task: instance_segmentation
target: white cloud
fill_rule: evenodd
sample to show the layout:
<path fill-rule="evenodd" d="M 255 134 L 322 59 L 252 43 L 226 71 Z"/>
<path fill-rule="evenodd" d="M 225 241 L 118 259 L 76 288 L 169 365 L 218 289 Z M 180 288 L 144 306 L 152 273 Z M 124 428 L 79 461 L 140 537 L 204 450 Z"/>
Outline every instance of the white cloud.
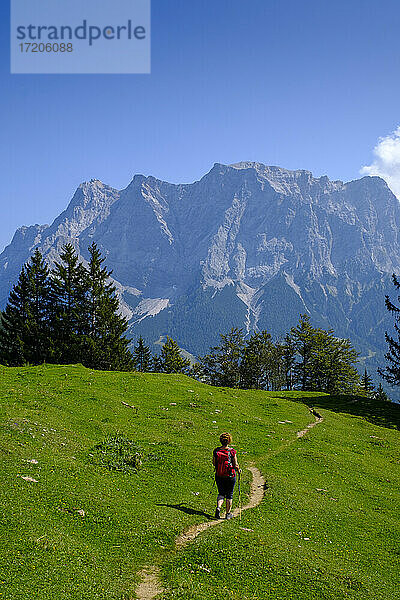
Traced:
<path fill-rule="evenodd" d="M 400 199 L 400 125 L 393 133 L 384 137 L 380 138 L 374 149 L 374 160 L 372 164 L 361 168 L 360 173 L 364 175 L 379 176 L 385 180 L 395 195 Z"/>

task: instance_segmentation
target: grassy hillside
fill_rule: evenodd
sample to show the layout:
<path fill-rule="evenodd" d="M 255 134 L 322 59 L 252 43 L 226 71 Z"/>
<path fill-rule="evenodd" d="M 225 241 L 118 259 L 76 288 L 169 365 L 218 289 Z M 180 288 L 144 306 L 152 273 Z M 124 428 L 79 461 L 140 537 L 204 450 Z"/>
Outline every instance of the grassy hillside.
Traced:
<path fill-rule="evenodd" d="M 264 598 L 279 599 L 400 598 L 395 577 L 397 508 L 399 504 L 398 432 L 390 428 L 398 416 L 393 407 L 378 407 L 317 394 L 248 392 L 205 386 L 183 376 L 94 372 L 79 366 L 48 366 L 33 368 L 0 368 L 1 401 L 0 452 L 2 459 L 0 494 L 1 523 L 0 598 L 10 600 L 134 600 L 137 573 L 144 564 L 162 564 L 166 599 Z M 203 534 L 190 547 L 175 553 L 174 537 L 190 524 L 204 521 L 215 506 L 210 454 L 221 430 L 231 430 L 242 463 L 256 462 L 268 480 L 268 491 L 260 507 Z M 294 442 L 296 433 L 312 420 L 305 403 L 320 407 L 325 420 L 302 439 Z M 327 410 L 335 407 L 361 413 L 362 417 Z"/>

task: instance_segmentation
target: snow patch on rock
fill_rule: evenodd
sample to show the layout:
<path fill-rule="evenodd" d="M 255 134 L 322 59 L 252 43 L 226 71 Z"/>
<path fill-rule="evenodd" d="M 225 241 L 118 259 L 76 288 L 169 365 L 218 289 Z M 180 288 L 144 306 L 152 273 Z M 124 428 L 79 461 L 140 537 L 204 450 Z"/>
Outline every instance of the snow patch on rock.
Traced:
<path fill-rule="evenodd" d="M 244 283 L 240 283 L 237 288 L 237 295 L 240 300 L 246 305 L 247 309 L 246 313 L 245 322 L 246 333 L 249 334 L 256 329 L 257 323 L 260 313 L 260 306 L 257 307 L 257 303 L 259 299 L 261 294 L 259 289 L 250 287 Z"/>
<path fill-rule="evenodd" d="M 146 298 L 141 301 L 132 313 L 135 318 L 134 323 L 138 323 L 148 317 L 153 317 L 169 306 L 169 299 L 157 298 Z"/>
<path fill-rule="evenodd" d="M 284 275 L 286 283 L 291 287 L 300 298 L 307 312 L 309 311 L 305 302 L 302 296 L 300 288 L 294 281 L 293 276 L 285 272 L 284 271 Z"/>

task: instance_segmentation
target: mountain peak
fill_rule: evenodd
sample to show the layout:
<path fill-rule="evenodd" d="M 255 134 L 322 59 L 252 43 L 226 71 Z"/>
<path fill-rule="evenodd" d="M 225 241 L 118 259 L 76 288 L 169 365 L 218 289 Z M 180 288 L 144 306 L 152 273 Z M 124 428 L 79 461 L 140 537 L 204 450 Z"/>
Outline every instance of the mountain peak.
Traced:
<path fill-rule="evenodd" d="M 306 174 L 312 177 L 311 171 L 306 170 L 302 169 L 296 170 L 291 170 L 283 168 L 278 166 L 272 165 L 267 165 L 263 163 L 259 162 L 251 161 L 243 161 L 231 164 L 229 166 L 235 169 L 241 170 L 250 169 L 254 169 L 259 172 L 267 172 L 271 174 L 298 175 L 302 175 Z"/>
<path fill-rule="evenodd" d="M 309 312 L 316 324 L 331 325 L 341 336 L 363 341 L 368 331 L 368 348 L 379 352 L 381 333 L 377 324 L 385 319 L 383 298 L 392 273 L 400 273 L 400 205 L 383 181 L 377 177 L 367 177 L 351 182 L 330 181 L 327 176 L 315 177 L 307 170 L 290 170 L 253 161 L 243 161 L 230 165 L 217 163 L 198 182 L 173 184 L 139 173 L 121 193 L 96 178 L 80 184 L 67 208 L 51 225 L 22 228 L 0 257 L 0 302 L 4 304 L 24 262 L 38 246 L 50 264 L 58 259 L 63 244 L 71 241 L 82 259 L 88 256 L 86 250 L 93 240 L 107 257 L 107 265 L 119 287 L 122 302 L 130 307 L 130 318 L 134 333 L 158 339 L 160 335 L 170 334 L 195 353 L 204 351 L 216 341 L 212 332 L 238 325 L 249 331 L 267 329 L 279 335 L 296 323 L 299 312 Z"/>

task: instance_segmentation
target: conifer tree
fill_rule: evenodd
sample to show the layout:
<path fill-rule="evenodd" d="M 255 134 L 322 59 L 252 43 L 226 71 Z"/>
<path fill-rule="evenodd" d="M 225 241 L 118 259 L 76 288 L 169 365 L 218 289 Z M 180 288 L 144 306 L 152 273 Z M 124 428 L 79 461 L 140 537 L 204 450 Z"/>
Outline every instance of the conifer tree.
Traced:
<path fill-rule="evenodd" d="M 0 343 L 0 359 L 1 363 L 11 366 L 17 366 L 25 364 L 29 359 L 25 347 L 28 333 L 26 325 L 28 319 L 30 298 L 28 279 L 25 266 L 23 266 L 16 285 L 14 285 L 9 297 L 7 305 L 1 316 Z"/>
<path fill-rule="evenodd" d="M 385 332 L 385 338 L 388 345 L 388 351 L 385 355 L 387 362 L 387 366 L 383 369 L 379 367 L 378 372 L 382 378 L 387 381 L 391 385 L 400 385 L 400 308 L 390 301 L 389 295 L 385 295 L 385 304 L 387 309 L 394 317 L 394 328 L 397 339 Z M 392 279 L 396 290 L 400 291 L 400 283 L 394 273 Z M 400 294 L 397 299 L 400 303 Z"/>
<path fill-rule="evenodd" d="M 142 372 L 148 372 L 152 370 L 152 355 L 149 347 L 145 344 L 142 336 L 140 336 L 134 348 L 133 353 L 133 365 L 136 370 Z"/>
<path fill-rule="evenodd" d="M 341 339 L 335 337 L 332 330 L 325 331 L 320 329 L 315 329 L 310 357 L 307 368 L 309 375 L 308 389 L 322 391 L 333 394 L 336 393 L 351 393 L 356 391 L 359 384 L 359 375 L 354 365 L 357 361 L 358 354 L 354 349 L 348 339 Z"/>
<path fill-rule="evenodd" d="M 374 385 L 373 384 L 372 378 L 368 373 L 366 368 L 365 367 L 364 373 L 360 380 L 360 387 L 363 393 L 368 396 L 372 396 L 375 389 Z"/>
<path fill-rule="evenodd" d="M 286 382 L 286 375 L 284 359 L 283 360 L 284 352 L 284 345 L 278 341 L 272 345 L 270 375 L 269 384 L 270 385 L 266 388 L 272 391 L 277 391 L 282 389 Z"/>
<path fill-rule="evenodd" d="M 241 379 L 241 371 L 240 367 L 241 363 L 244 345 L 244 339 L 243 330 L 236 328 L 232 328 L 228 334 L 220 334 L 220 345 L 212 348 L 210 353 L 199 359 L 200 370 L 204 379 L 213 385 L 232 387 L 240 387 Z"/>
<path fill-rule="evenodd" d="M 263 331 L 252 334 L 245 344 L 243 351 L 243 357 L 240 364 L 240 386 L 245 389 L 269 389 L 269 384 L 271 380 L 271 372 L 274 358 L 273 345 L 270 334 L 266 331 Z"/>
<path fill-rule="evenodd" d="M 310 322 L 310 318 L 307 314 L 300 315 L 299 324 L 291 329 L 291 338 L 293 341 L 296 352 L 300 359 L 294 366 L 294 377 L 298 387 L 303 391 L 309 389 L 310 385 L 310 379 L 311 375 L 309 367 L 310 360 L 315 338 L 315 331 Z"/>
<path fill-rule="evenodd" d="M 48 268 L 40 252 L 37 248 L 29 262 L 23 266 L 17 283 L 10 294 L 7 306 L 2 314 L 2 327 L 0 331 L 0 360 L 9 365 L 38 364 L 50 360 L 52 356 L 51 341 L 50 316 L 52 303 Z"/>
<path fill-rule="evenodd" d="M 285 383 L 284 384 L 287 390 L 292 390 L 294 377 L 293 372 L 296 361 L 296 349 L 295 344 L 290 334 L 286 334 L 284 341 L 282 345 L 282 364 Z"/>
<path fill-rule="evenodd" d="M 354 366 L 357 361 L 357 353 L 352 346 L 349 340 L 335 337 L 332 330 L 327 331 L 317 328 L 312 328 L 308 315 L 301 315 L 299 325 L 291 330 L 291 334 L 299 360 L 294 367 L 296 387 L 304 391 L 324 391 L 328 393 L 345 393 L 355 391 L 359 381 L 359 376 Z"/>
<path fill-rule="evenodd" d="M 191 365 L 190 360 L 183 358 L 181 354 L 181 351 L 176 341 L 167 336 L 167 341 L 163 344 L 160 356 L 154 358 L 154 367 L 157 372 L 166 373 L 183 373 L 188 374 Z"/>
<path fill-rule="evenodd" d="M 90 259 L 86 274 L 86 305 L 85 315 L 87 319 L 86 332 L 84 339 L 84 364 L 92 368 L 108 370 L 126 370 L 132 368 L 132 356 L 128 348 L 129 341 L 124 335 L 128 326 L 127 319 L 119 314 L 119 303 L 116 293 L 116 288 L 109 280 L 112 271 L 108 271 L 103 265 L 105 260 L 94 242 L 89 248 Z"/>
<path fill-rule="evenodd" d="M 53 326 L 54 343 L 57 362 L 65 364 L 83 361 L 83 337 L 87 324 L 86 307 L 87 309 L 86 294 L 87 290 L 86 271 L 82 264 L 78 262 L 78 257 L 72 244 L 66 244 L 63 248 L 60 257 L 61 262 L 55 262 L 51 275 L 51 281 L 54 305 Z"/>
<path fill-rule="evenodd" d="M 376 390 L 373 395 L 373 398 L 379 401 L 386 401 L 390 402 L 391 401 L 386 392 L 385 392 L 381 383 L 380 382 Z"/>

